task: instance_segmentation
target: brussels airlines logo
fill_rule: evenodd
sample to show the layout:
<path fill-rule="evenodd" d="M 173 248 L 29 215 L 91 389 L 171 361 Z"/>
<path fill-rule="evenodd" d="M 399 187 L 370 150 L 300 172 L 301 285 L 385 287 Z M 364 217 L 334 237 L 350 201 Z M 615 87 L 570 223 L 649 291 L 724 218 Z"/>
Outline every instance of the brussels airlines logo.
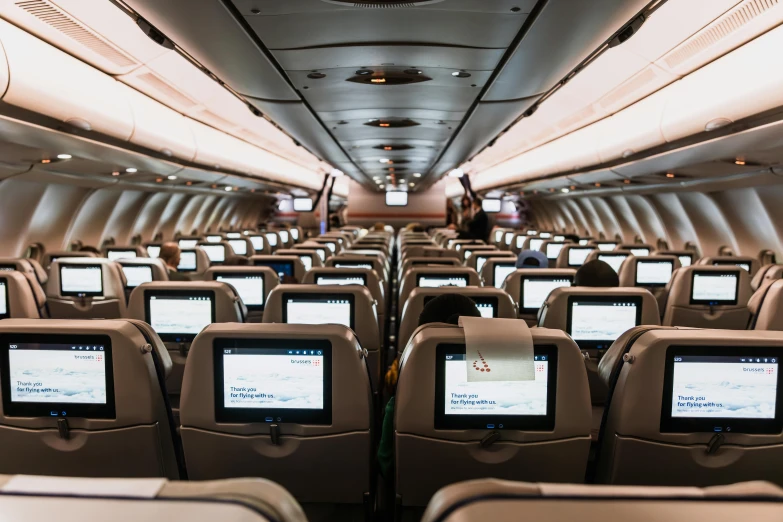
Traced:
<path fill-rule="evenodd" d="M 743 372 L 750 373 L 761 374 L 765 374 L 765 373 L 769 375 L 774 374 L 776 368 L 772 367 L 763 368 L 759 367 L 743 367 Z"/>

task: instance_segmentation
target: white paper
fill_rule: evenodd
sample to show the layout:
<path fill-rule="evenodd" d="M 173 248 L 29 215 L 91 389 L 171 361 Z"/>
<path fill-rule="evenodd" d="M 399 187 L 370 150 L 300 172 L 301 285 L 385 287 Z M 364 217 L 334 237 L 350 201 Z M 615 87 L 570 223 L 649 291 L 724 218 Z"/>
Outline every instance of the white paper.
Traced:
<path fill-rule="evenodd" d="M 467 382 L 514 381 L 535 381 L 534 350 L 532 335 L 525 321 L 516 319 L 494 319 L 471 317 L 459 317 L 459 326 L 463 328 L 466 342 L 466 360 Z"/>
<path fill-rule="evenodd" d="M 112 478 L 93 478 L 59 477 L 15 475 L 0 489 L 5 493 L 17 493 L 40 494 L 109 497 L 155 498 L 167 480 L 163 478 L 128 479 Z"/>

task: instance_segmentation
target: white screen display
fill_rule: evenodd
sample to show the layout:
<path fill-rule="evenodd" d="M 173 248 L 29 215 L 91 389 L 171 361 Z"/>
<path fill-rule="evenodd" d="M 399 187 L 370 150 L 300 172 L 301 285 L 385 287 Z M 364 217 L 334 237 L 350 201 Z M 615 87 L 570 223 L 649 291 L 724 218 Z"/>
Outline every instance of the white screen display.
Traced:
<path fill-rule="evenodd" d="M 637 305 L 628 303 L 582 303 L 576 302 L 572 304 L 571 329 L 570 335 L 576 341 L 614 341 L 624 332 L 636 326 Z"/>
<path fill-rule="evenodd" d="M 754 358 L 746 357 L 694 356 L 680 356 L 674 358 L 671 417 L 698 418 L 775 419 L 777 386 L 779 368 L 777 359 L 768 357 Z"/>
<path fill-rule="evenodd" d="M 636 267 L 636 284 L 640 285 L 651 284 L 664 285 L 668 283 L 671 277 L 673 269 L 673 263 L 669 261 L 638 261 Z"/>
<path fill-rule="evenodd" d="M 338 268 L 359 269 L 373 269 L 373 266 L 371 264 L 355 263 L 348 264 L 344 263 L 335 263 L 334 267 Z"/>
<path fill-rule="evenodd" d="M 111 250 L 107 252 L 107 258 L 112 261 L 115 261 L 119 259 L 130 258 L 136 258 L 137 254 L 135 250 L 121 251 L 117 250 L 111 251 Z"/>
<path fill-rule="evenodd" d="M 61 289 L 62 293 L 83 293 L 102 294 L 103 290 L 102 285 L 102 269 L 98 266 L 79 266 L 75 265 L 71 266 L 65 265 L 60 265 Z"/>
<path fill-rule="evenodd" d="M 247 242 L 243 239 L 235 239 L 227 241 L 232 248 L 235 253 L 240 256 L 247 256 Z"/>
<path fill-rule="evenodd" d="M 535 381 L 511 381 L 467 382 L 467 367 L 464 354 L 446 355 L 445 368 L 445 411 L 445 415 L 547 415 L 547 397 L 548 363 L 545 356 L 535 356 Z M 472 398 L 476 400 L 455 400 L 454 397 Z"/>
<path fill-rule="evenodd" d="M 264 305 L 264 275 L 228 276 L 218 275 L 216 280 L 230 284 L 234 287 L 245 305 L 256 306 Z"/>
<path fill-rule="evenodd" d="M 494 318 L 494 305 L 487 303 L 482 304 L 478 303 L 476 305 L 480 313 L 482 318 Z"/>
<path fill-rule="evenodd" d="M 296 228 L 291 228 L 290 231 L 291 236 L 294 241 L 298 241 L 299 237 L 299 230 Z"/>
<path fill-rule="evenodd" d="M 695 273 L 693 276 L 692 299 L 703 301 L 734 301 L 737 297 L 737 274 L 728 275 L 701 273 Z"/>
<path fill-rule="evenodd" d="M 226 234 L 226 237 L 229 239 L 237 239 L 241 238 L 241 233 L 237 232 L 230 232 Z"/>
<path fill-rule="evenodd" d="M 221 262 L 225 261 L 225 247 L 222 245 L 201 245 L 201 247 L 206 253 L 211 262 Z"/>
<path fill-rule="evenodd" d="M 152 266 L 134 266 L 130 265 L 126 266 L 121 266 L 126 279 L 126 287 L 133 288 L 144 283 L 153 281 Z"/>
<path fill-rule="evenodd" d="M 568 264 L 571 266 L 580 266 L 585 263 L 586 259 L 593 250 L 592 248 L 571 248 L 568 252 Z"/>
<path fill-rule="evenodd" d="M 551 239 L 552 234 L 549 232 L 541 232 L 540 234 L 540 238 L 545 239 Z"/>
<path fill-rule="evenodd" d="M 484 199 L 482 202 L 482 208 L 485 212 L 490 213 L 497 213 L 501 211 L 501 199 Z"/>
<path fill-rule="evenodd" d="M 6 291 L 6 282 L 0 282 L 0 316 L 8 314 L 8 308 L 6 296 L 7 292 Z"/>
<path fill-rule="evenodd" d="M 557 259 L 558 256 L 564 245 L 563 243 L 548 243 L 546 249 L 546 255 L 548 259 Z"/>
<path fill-rule="evenodd" d="M 11 402 L 71 404 L 106 404 L 107 400 L 104 346 L 99 346 L 35 345 L 36 349 L 25 349 L 25 344 L 12 345 L 8 352 L 10 381 L 17 384 L 11 387 Z"/>
<path fill-rule="evenodd" d="M 515 234 L 514 232 L 506 232 L 505 234 L 504 243 L 507 245 L 511 245 L 512 240 Z"/>
<path fill-rule="evenodd" d="M 500 230 L 499 230 L 495 232 L 495 242 L 500 242 L 504 236 L 504 231 Z"/>
<path fill-rule="evenodd" d="M 286 304 L 287 318 L 286 322 L 289 324 L 339 324 L 351 328 L 350 303 L 348 300 L 334 299 L 327 301 L 317 301 L 301 299 L 288 299 Z"/>
<path fill-rule="evenodd" d="M 187 249 L 196 247 L 198 243 L 198 239 L 180 239 L 178 242 L 178 246 L 182 249 Z"/>
<path fill-rule="evenodd" d="M 180 262 L 178 266 L 178 270 L 196 270 L 197 266 L 196 252 L 190 251 L 186 252 L 182 251 L 180 255 Z"/>
<path fill-rule="evenodd" d="M 355 277 L 345 276 L 341 277 L 331 276 L 329 277 L 323 276 L 316 278 L 316 284 L 321 285 L 365 285 L 363 277 Z"/>
<path fill-rule="evenodd" d="M 325 249 L 324 249 L 319 248 L 315 249 L 318 255 L 322 262 L 324 262 L 326 258 L 326 254 Z"/>
<path fill-rule="evenodd" d="M 559 241 L 561 242 L 565 240 L 565 236 L 561 235 L 555 235 L 553 239 L 555 240 L 553 241 Z"/>
<path fill-rule="evenodd" d="M 327 242 L 329 243 L 324 243 L 327 247 L 333 253 L 335 253 L 336 249 L 336 244 L 331 242 Z"/>
<path fill-rule="evenodd" d="M 611 251 L 615 249 L 617 245 L 616 243 L 598 243 L 597 246 L 600 251 Z"/>
<path fill-rule="evenodd" d="M 320 410 L 324 408 L 323 384 L 324 376 L 324 355 L 298 355 L 290 354 L 291 350 L 257 349 L 239 349 L 223 355 L 224 408 L 294 409 L 313 409 Z M 236 392 L 253 388 L 254 393 Z"/>
<path fill-rule="evenodd" d="M 681 266 L 684 267 L 690 266 L 692 263 L 692 257 L 689 255 L 680 255 L 682 256 L 678 256 Z"/>
<path fill-rule="evenodd" d="M 522 307 L 525 309 L 539 309 L 552 291 L 558 288 L 565 287 L 570 287 L 572 284 L 570 280 L 566 278 L 553 278 L 551 279 L 524 279 L 522 284 L 523 286 L 523 300 Z"/>
<path fill-rule="evenodd" d="M 622 264 L 629 255 L 599 255 L 598 260 L 602 261 L 608 264 L 618 273 Z"/>
<path fill-rule="evenodd" d="M 312 257 L 308 255 L 300 255 L 297 257 L 299 257 L 303 264 L 306 272 L 312 269 L 313 261 L 312 262 Z"/>
<path fill-rule="evenodd" d="M 630 251 L 634 256 L 642 257 L 643 256 L 648 256 L 650 253 L 650 249 L 646 248 L 631 248 Z"/>
<path fill-rule="evenodd" d="M 386 192 L 386 206 L 406 206 L 408 203 L 408 192 L 401 192 L 395 191 L 393 192 Z"/>
<path fill-rule="evenodd" d="M 160 251 L 161 247 L 156 245 L 151 245 L 147 247 L 147 252 L 150 258 L 158 258 L 159 256 Z"/>
<path fill-rule="evenodd" d="M 210 243 L 219 243 L 223 240 L 222 236 L 218 235 L 210 235 L 206 236 L 206 241 Z"/>
<path fill-rule="evenodd" d="M 584 246 L 588 245 L 588 244 L 590 240 L 588 239 L 580 239 L 578 243 L 580 246 Z"/>
<path fill-rule="evenodd" d="M 716 262 L 712 264 L 714 265 L 712 266 L 736 266 L 741 268 L 748 272 L 750 272 L 750 264 L 748 263 L 736 263 L 720 262 Z"/>
<path fill-rule="evenodd" d="M 528 230 L 526 234 L 529 236 L 534 236 L 538 234 L 538 232 L 534 230 Z"/>
<path fill-rule="evenodd" d="M 267 233 L 266 236 L 267 241 L 269 245 L 274 247 L 277 246 L 278 242 L 278 237 L 276 233 Z"/>
<path fill-rule="evenodd" d="M 495 264 L 494 269 L 494 286 L 497 288 L 501 288 L 507 276 L 512 273 L 516 271 L 515 263 L 509 264 Z"/>
<path fill-rule="evenodd" d="M 289 239 L 289 232 L 286 230 L 281 230 L 277 232 L 280 236 L 282 242 L 284 243 L 288 243 Z"/>
<path fill-rule="evenodd" d="M 299 212 L 311 212 L 313 209 L 313 200 L 310 198 L 294 198 L 293 203 L 293 207 L 294 211 Z"/>
<path fill-rule="evenodd" d="M 264 238 L 261 236 L 250 236 L 249 238 L 253 246 L 254 250 L 259 251 L 263 250 L 264 246 Z"/>
<path fill-rule="evenodd" d="M 149 296 L 149 324 L 158 334 L 197 334 L 212 322 L 212 300 L 207 297 L 179 297 Z"/>
<path fill-rule="evenodd" d="M 528 245 L 530 250 L 539 251 L 540 251 L 545 239 L 531 238 Z"/>
<path fill-rule="evenodd" d="M 462 276 L 456 276 L 452 277 L 444 276 L 420 276 L 418 287 L 433 288 L 448 286 L 467 287 L 467 278 Z"/>
<path fill-rule="evenodd" d="M 523 247 L 526 237 L 524 236 L 517 236 L 516 241 L 516 247 L 517 249 L 521 249 Z"/>

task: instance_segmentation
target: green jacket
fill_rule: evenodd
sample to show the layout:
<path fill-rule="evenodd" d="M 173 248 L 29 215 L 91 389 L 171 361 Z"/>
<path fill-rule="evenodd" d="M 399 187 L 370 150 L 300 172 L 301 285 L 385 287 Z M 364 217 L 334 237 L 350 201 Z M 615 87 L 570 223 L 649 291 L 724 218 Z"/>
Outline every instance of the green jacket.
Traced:
<path fill-rule="evenodd" d="M 394 463 L 394 418 L 395 398 L 393 395 L 386 405 L 383 421 L 381 438 L 377 455 L 377 460 L 381 474 L 387 481 L 393 479 Z"/>

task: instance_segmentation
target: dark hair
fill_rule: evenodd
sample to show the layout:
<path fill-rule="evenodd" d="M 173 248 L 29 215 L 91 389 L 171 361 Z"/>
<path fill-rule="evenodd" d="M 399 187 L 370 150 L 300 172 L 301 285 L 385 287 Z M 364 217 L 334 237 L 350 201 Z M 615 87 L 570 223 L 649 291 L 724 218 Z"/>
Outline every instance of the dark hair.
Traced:
<path fill-rule="evenodd" d="M 472 200 L 472 204 L 478 206 L 482 206 L 482 201 L 483 201 L 480 197 L 476 197 Z"/>
<path fill-rule="evenodd" d="M 618 275 L 610 265 L 603 261 L 599 260 L 593 260 L 583 265 L 577 270 L 574 281 L 574 286 L 589 287 L 619 287 L 619 279 Z"/>
<path fill-rule="evenodd" d="M 459 294 L 442 294 L 429 301 L 424 307 L 419 317 L 419 326 L 432 323 L 442 323 L 457 324 L 459 317 L 463 316 L 474 317 L 482 317 L 474 301 L 466 296 Z"/>
<path fill-rule="evenodd" d="M 532 267 L 540 267 L 541 265 L 540 261 L 536 258 L 532 256 L 523 259 L 520 266 L 525 267 L 529 266 Z"/>
<path fill-rule="evenodd" d="M 250 264 L 249 259 L 246 257 L 234 255 L 230 255 L 225 258 L 224 266 L 249 266 Z"/>
<path fill-rule="evenodd" d="M 101 254 L 100 250 L 92 246 L 86 245 L 85 246 L 81 246 L 78 251 L 80 252 L 84 252 L 96 254 L 100 256 Z"/>

